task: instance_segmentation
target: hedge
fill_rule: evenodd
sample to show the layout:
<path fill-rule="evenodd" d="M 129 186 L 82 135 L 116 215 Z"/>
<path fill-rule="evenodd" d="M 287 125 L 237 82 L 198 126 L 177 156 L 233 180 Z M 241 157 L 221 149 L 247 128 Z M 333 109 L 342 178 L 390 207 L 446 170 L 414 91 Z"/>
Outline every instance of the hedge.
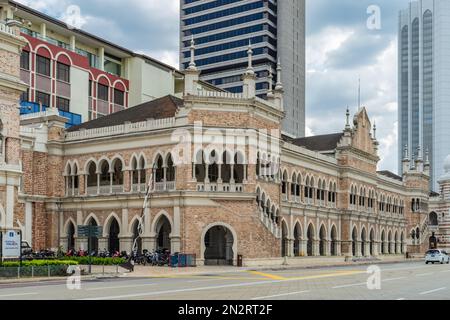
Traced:
<path fill-rule="evenodd" d="M 22 261 L 22 266 L 24 267 L 28 267 L 35 266 L 33 267 L 50 266 L 60 266 L 75 265 L 79 265 L 78 261 L 74 261 L 73 259 L 68 259 L 66 260 L 32 260 L 28 261 L 26 260 Z M 0 263 L 0 267 L 19 267 L 21 262 L 17 261 L 5 261 L 7 262 Z"/>
<path fill-rule="evenodd" d="M 122 258 L 107 258 L 91 257 L 91 261 L 90 261 L 92 265 L 118 265 L 122 264 L 126 262 L 126 259 Z M 67 260 L 71 261 L 75 261 L 80 265 L 88 265 L 89 263 L 89 257 L 64 257 L 59 260 L 65 261 Z"/>

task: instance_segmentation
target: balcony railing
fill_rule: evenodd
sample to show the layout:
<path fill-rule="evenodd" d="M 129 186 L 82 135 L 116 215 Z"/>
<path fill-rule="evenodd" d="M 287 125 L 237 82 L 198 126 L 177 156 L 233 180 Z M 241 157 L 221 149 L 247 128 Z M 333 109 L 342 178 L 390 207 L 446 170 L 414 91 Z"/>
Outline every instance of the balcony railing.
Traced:
<path fill-rule="evenodd" d="M 197 191 L 202 192 L 225 192 L 236 193 L 240 193 L 244 192 L 244 188 L 243 184 L 217 183 L 198 183 L 197 186 Z"/>
<path fill-rule="evenodd" d="M 176 186 L 174 181 L 168 181 L 166 182 L 159 182 L 155 183 L 155 189 L 154 187 L 155 192 L 161 192 L 172 191 L 176 190 Z"/>
<path fill-rule="evenodd" d="M 37 117 L 41 112 L 45 112 L 48 108 L 47 106 L 41 105 L 37 103 L 31 102 L 22 101 L 20 104 L 20 114 L 23 115 L 29 115 L 31 118 L 35 113 Z M 66 124 L 66 128 L 72 127 L 73 126 L 80 125 L 82 122 L 82 117 L 81 115 L 66 111 L 60 110 L 58 110 L 60 116 L 64 117 L 68 119 L 68 121 Z"/>

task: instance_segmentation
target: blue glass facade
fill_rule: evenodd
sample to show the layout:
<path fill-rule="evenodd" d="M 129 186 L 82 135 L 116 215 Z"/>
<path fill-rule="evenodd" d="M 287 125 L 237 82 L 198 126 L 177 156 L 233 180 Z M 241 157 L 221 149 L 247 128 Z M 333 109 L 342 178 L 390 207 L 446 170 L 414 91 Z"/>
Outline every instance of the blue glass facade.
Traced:
<path fill-rule="evenodd" d="M 201 70 L 202 76 L 210 77 L 204 80 L 231 92 L 237 93 L 242 92 L 242 86 L 240 78 L 246 66 L 247 48 L 250 41 L 253 45 L 254 65 L 259 78 L 257 88 L 259 95 L 269 88 L 268 77 L 268 71 L 271 67 L 275 71 L 277 58 L 277 8 L 276 1 L 262 0 L 255 1 L 229 0 L 206 1 L 198 0 L 184 0 L 181 6 L 181 69 L 187 69 L 190 59 L 190 44 L 191 36 L 194 36 L 196 47 L 195 54 L 197 67 Z"/>

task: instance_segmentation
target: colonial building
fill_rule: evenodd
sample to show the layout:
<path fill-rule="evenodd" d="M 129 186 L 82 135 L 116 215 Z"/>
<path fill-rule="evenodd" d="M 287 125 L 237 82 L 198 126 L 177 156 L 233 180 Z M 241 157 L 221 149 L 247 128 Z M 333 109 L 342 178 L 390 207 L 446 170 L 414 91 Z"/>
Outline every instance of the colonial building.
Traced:
<path fill-rule="evenodd" d="M 423 251 L 428 245 L 427 237 L 409 238 L 410 229 L 421 228 L 427 220 L 429 165 L 419 157 L 413 169 L 405 170 L 403 178 L 386 171 L 376 171 L 379 160 L 376 128 L 372 127 L 366 108 L 361 108 L 352 118 L 347 110 L 344 130 L 336 134 L 293 140 L 281 135 L 280 124 L 284 117 L 283 84 L 278 81 L 265 100 L 256 97 L 256 78 L 252 63 L 252 48 L 248 49 L 248 66 L 243 76 L 244 90 L 241 95 L 212 90 L 202 85 L 195 62 L 193 43 L 189 68 L 183 74 L 183 98 L 167 96 L 66 129 L 66 120 L 53 108 L 19 117 L 18 103 L 20 91 L 25 89 L 19 78 L 19 51 L 26 43 L 19 33 L 2 25 L 0 36 L 9 46 L 0 46 L 2 63 L 1 79 L 7 78 L 13 86 L 1 82 L 2 119 L 3 157 L 0 196 L 1 226 L 22 228 L 25 239 L 37 250 L 45 248 L 88 248 L 88 239 L 78 236 L 77 228 L 81 225 L 102 225 L 103 235 L 90 241 L 90 248 L 129 251 L 138 233 L 146 186 L 151 185 L 151 199 L 144 209 L 143 234 L 139 244 L 141 249 L 169 248 L 172 252 L 195 253 L 199 264 L 235 264 L 241 254 L 245 265 L 282 262 L 282 256 L 294 261 L 304 260 L 301 256 L 372 257 L 386 257 Z M 281 65 L 277 66 L 277 79 L 281 79 Z"/>
<path fill-rule="evenodd" d="M 440 194 L 434 193 L 430 199 L 430 204 L 428 224 L 429 237 L 434 237 L 436 242 L 437 248 L 445 250 L 448 252 L 450 251 L 450 156 L 447 156 L 444 165 L 445 174 L 439 178 L 438 182 L 440 187 Z"/>

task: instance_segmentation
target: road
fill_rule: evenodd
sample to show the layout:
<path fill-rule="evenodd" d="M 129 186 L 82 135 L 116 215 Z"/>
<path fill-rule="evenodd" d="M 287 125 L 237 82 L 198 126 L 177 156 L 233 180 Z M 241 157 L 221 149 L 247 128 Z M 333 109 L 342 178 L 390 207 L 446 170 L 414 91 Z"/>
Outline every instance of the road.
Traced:
<path fill-rule="evenodd" d="M 213 267 L 210 274 L 161 277 L 134 278 L 130 277 L 107 279 L 83 280 L 79 290 L 68 290 L 65 281 L 53 281 L 13 284 L 0 284 L 0 300 L 165 300 L 261 300 L 382 300 L 450 300 L 450 265 L 427 265 L 415 261 L 414 263 L 389 264 L 380 265 L 380 289 L 370 290 L 367 285 L 368 278 L 372 275 L 367 273 L 368 266 L 353 266 L 274 271 L 259 271 L 239 270 L 223 273 L 215 273 Z"/>

